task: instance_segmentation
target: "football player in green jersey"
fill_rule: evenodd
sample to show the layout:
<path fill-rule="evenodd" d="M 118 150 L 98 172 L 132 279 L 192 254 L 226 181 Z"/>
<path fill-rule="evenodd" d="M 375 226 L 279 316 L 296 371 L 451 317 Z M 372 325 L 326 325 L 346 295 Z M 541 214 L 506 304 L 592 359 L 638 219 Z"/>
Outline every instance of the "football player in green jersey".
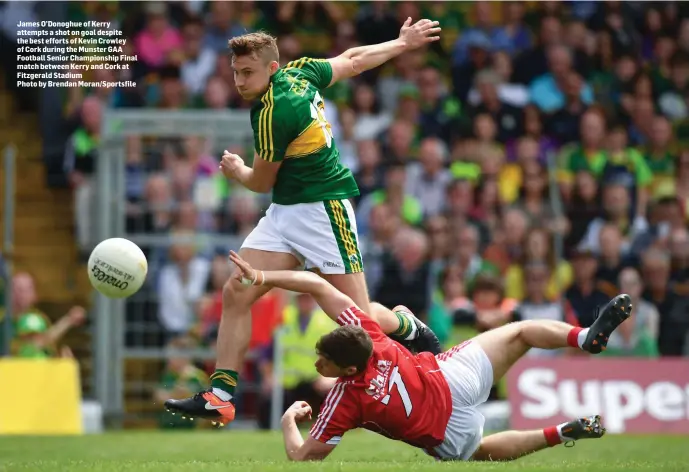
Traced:
<path fill-rule="evenodd" d="M 279 68 L 279 54 L 275 38 L 265 33 L 251 33 L 229 40 L 236 87 L 243 98 L 255 101 L 251 114 L 255 151 L 252 167 L 246 166 L 240 156 L 225 152 L 220 167 L 225 176 L 255 192 L 264 193 L 272 192 L 272 205 L 243 244 L 239 255 L 258 270 L 290 270 L 303 268 L 317 271 L 336 288 L 350 297 L 365 312 L 377 317 L 382 328 L 394 338 L 417 350 L 439 351 L 439 344 L 433 333 L 406 309 L 397 309 L 395 314 L 377 305 L 372 312 L 364 276 L 353 208 L 348 199 L 360 194 L 352 172 L 341 164 L 330 126 L 325 117 L 321 91 L 340 80 L 352 77 L 380 65 L 406 51 L 412 50 L 439 39 L 439 22 L 423 19 L 415 23 L 408 17 L 396 40 L 374 45 L 352 48 L 337 57 L 327 60 L 302 58 Z M 211 376 L 211 388 L 188 399 L 167 401 L 166 407 L 187 416 L 209 418 L 222 425 L 233 420 L 235 413 L 232 399 L 249 342 L 251 329 L 250 308 L 270 288 L 261 284 L 243 286 L 232 279 L 223 288 L 223 313 L 218 335 L 216 372 Z"/>

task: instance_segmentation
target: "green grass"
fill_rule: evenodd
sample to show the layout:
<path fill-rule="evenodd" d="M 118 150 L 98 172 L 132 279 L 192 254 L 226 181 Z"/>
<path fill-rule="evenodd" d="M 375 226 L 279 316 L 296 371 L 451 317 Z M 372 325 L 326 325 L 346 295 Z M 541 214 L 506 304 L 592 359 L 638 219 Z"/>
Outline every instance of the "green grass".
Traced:
<path fill-rule="evenodd" d="M 285 457 L 280 434 L 273 433 L 200 431 L 196 432 L 128 432 L 76 437 L 0 437 L 0 472 L 34 471 L 51 472 L 188 471 L 198 472 L 211 471 L 225 472 L 272 471 L 395 471 L 416 472 L 445 470 L 545 472 L 573 471 L 582 472 L 635 471 L 689 471 L 689 437 L 635 436 L 607 436 L 600 440 L 581 441 L 573 448 L 555 447 L 510 463 L 437 463 L 419 451 L 400 443 L 394 442 L 364 431 L 349 433 L 331 456 L 323 463 L 288 463 Z"/>

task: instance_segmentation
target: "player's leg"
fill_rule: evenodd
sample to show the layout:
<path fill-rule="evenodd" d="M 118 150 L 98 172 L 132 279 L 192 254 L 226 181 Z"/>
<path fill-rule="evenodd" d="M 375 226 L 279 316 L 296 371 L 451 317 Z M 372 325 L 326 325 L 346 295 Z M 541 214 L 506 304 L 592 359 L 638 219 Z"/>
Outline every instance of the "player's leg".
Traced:
<path fill-rule="evenodd" d="M 509 368 L 531 348 L 552 349 L 557 349 L 569 347 L 579 348 L 591 353 L 599 353 L 606 348 L 608 338 L 613 331 L 625 320 L 631 315 L 631 301 L 628 295 L 619 295 L 613 299 L 601 310 L 599 315 L 590 328 L 582 329 L 563 322 L 551 320 L 534 320 L 512 323 L 476 336 L 472 341 L 480 346 L 492 365 L 494 381 L 497 381 L 505 375 Z"/>
<path fill-rule="evenodd" d="M 400 305 L 396 306 L 391 310 L 384 306 L 375 302 L 371 302 L 371 315 L 380 324 L 382 329 L 386 333 L 393 339 L 406 347 L 413 352 L 430 352 L 437 355 L 441 353 L 442 349 L 439 340 L 433 331 L 424 323 L 415 316 L 407 307 Z"/>
<path fill-rule="evenodd" d="M 479 447 L 472 457 L 472 460 L 483 461 L 505 461 L 514 460 L 537 451 L 563 443 L 567 445 L 581 439 L 601 438 L 605 433 L 600 416 L 593 416 L 575 420 L 541 430 L 521 431 L 506 431 L 484 437 Z"/>
<path fill-rule="evenodd" d="M 211 378 L 211 388 L 190 398 L 179 400 L 169 400 L 164 404 L 168 409 L 186 416 L 213 419 L 222 425 L 234 420 L 234 406 L 231 400 L 239 381 L 238 377 L 244 362 L 251 335 L 251 305 L 270 289 L 264 286 L 245 286 L 231 278 L 223 287 L 222 319 L 220 323 L 216 348 L 217 354 L 216 369 Z M 270 208 L 267 214 L 247 238 L 239 252 L 243 259 L 256 268 L 262 270 L 291 270 L 301 266 L 300 262 L 289 247 L 283 241 L 276 229 Z"/>
<path fill-rule="evenodd" d="M 471 341 L 481 347 L 492 367 L 494 381 L 499 380 L 530 348 L 552 349 L 576 347 L 591 353 L 599 353 L 605 349 L 609 335 L 631 314 L 631 301 L 628 295 L 618 295 L 607 304 L 589 329 L 583 329 L 561 322 L 550 320 L 533 320 L 514 323 L 480 334 Z M 516 458 L 536 451 L 545 447 L 579 439 L 600 437 L 605 433 L 598 416 L 576 420 L 547 428 L 537 432 L 506 432 L 484 438 L 474 456 L 475 460 L 506 460 Z"/>

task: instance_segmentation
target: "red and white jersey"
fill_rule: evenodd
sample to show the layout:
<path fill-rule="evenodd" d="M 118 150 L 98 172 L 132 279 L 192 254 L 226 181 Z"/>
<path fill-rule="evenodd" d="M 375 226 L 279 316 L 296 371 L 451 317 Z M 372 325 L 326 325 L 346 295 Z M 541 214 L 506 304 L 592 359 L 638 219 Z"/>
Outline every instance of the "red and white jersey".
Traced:
<path fill-rule="evenodd" d="M 452 401 L 449 387 L 434 356 L 430 353 L 415 355 L 383 333 L 379 325 L 355 306 L 340 314 L 338 324 L 360 326 L 368 332 L 373 342 L 373 354 L 364 372 L 352 376 L 340 378 L 325 399 L 317 419 L 310 432 L 313 438 L 323 443 L 337 445 L 346 431 L 360 427 L 421 448 L 431 448 L 439 445 L 443 440 L 452 409 Z"/>

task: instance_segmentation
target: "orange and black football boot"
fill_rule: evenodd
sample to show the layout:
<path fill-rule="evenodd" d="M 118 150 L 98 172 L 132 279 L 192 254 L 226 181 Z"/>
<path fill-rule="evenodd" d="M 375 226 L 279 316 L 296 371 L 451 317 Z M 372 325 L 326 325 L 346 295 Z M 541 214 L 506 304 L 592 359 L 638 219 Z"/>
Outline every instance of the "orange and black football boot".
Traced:
<path fill-rule="evenodd" d="M 598 354 L 606 349 L 609 337 L 616 328 L 631 316 L 632 306 L 631 298 L 627 294 L 622 294 L 615 297 L 597 313 L 594 321 L 590 327 L 585 340 L 582 345 L 582 349 L 593 354 Z"/>
<path fill-rule="evenodd" d="M 388 335 L 390 338 L 406 347 L 411 352 L 417 354 L 423 352 L 429 352 L 435 355 L 441 354 L 442 350 L 439 340 L 433 331 L 413 314 L 410 309 L 402 305 L 398 305 L 391 310 L 395 313 L 401 312 L 411 316 L 417 328 L 417 336 L 411 340 L 406 340 L 394 335 Z"/>
<path fill-rule="evenodd" d="M 179 400 L 171 399 L 165 402 L 166 409 L 174 414 L 181 414 L 183 419 L 188 419 L 193 421 L 196 418 L 202 418 L 211 420 L 213 425 L 217 427 L 223 427 L 235 419 L 235 405 L 230 401 L 223 401 L 210 390 L 200 392 L 189 398 Z"/>

